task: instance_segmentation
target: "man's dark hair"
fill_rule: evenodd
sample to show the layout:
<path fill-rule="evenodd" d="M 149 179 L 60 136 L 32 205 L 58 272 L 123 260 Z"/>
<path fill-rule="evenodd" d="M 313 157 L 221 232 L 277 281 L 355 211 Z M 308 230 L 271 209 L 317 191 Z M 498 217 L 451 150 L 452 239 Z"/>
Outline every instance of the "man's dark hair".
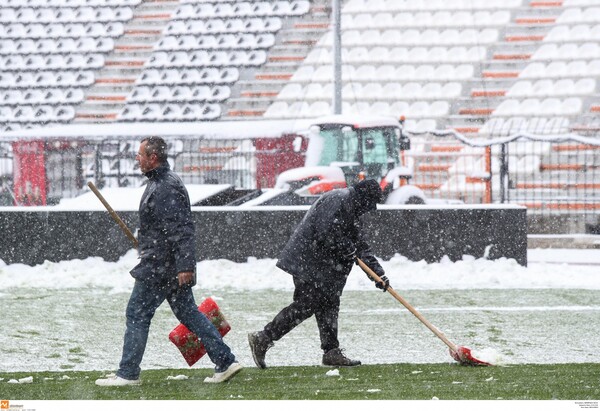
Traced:
<path fill-rule="evenodd" d="M 146 142 L 146 154 L 150 155 L 153 153 L 157 155 L 157 157 L 161 163 L 165 163 L 167 161 L 168 149 L 167 144 L 163 138 L 158 136 L 151 136 L 143 139 L 141 142 Z"/>

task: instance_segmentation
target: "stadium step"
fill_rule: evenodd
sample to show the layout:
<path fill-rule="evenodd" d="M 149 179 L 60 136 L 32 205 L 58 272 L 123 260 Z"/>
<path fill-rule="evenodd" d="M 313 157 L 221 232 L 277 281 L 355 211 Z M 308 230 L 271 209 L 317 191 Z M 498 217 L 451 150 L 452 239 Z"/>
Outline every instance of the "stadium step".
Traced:
<path fill-rule="evenodd" d="M 329 23 L 328 9 L 329 2 L 318 0 L 313 2 L 308 14 L 294 18 L 284 19 L 283 26 L 276 36 L 275 44 L 268 49 L 267 63 L 258 69 L 241 74 L 231 98 L 227 101 L 222 119 L 226 120 L 261 117 L 282 88 L 287 84 L 298 67 L 304 60 L 312 48 L 328 29 Z"/>
<path fill-rule="evenodd" d="M 126 103 L 128 95 L 135 86 L 136 81 L 143 70 L 146 62 L 153 50 L 156 43 L 161 39 L 163 30 L 170 20 L 171 13 L 179 6 L 179 2 L 174 0 L 150 0 L 141 3 L 135 7 L 132 19 L 126 23 L 123 35 L 116 40 L 113 51 L 106 56 L 104 68 L 97 73 L 95 83 L 87 92 L 86 99 L 77 109 L 74 122 L 108 122 L 115 121 L 118 114 Z"/>

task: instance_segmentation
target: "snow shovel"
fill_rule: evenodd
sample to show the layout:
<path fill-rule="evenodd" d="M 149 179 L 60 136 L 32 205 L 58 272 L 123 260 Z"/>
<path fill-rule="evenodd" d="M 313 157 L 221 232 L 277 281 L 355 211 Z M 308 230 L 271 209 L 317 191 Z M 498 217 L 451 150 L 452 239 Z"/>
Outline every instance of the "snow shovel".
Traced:
<path fill-rule="evenodd" d="M 105 199 L 100 192 L 96 187 L 92 181 L 86 183 L 91 190 L 102 203 L 105 207 L 113 219 L 120 227 L 128 238 L 133 242 L 134 248 L 138 248 L 138 241 L 128 227 Z"/>
<path fill-rule="evenodd" d="M 473 356 L 469 348 L 457 345 L 452 342 L 439 330 L 425 318 L 410 304 L 390 286 L 388 286 L 387 291 L 416 317 L 440 339 L 449 347 L 449 352 L 453 359 L 462 365 L 483 366 L 489 366 L 493 364 L 478 359 Z M 359 258 L 356 259 L 359 265 L 367 275 L 377 282 L 381 283 L 383 282 L 379 276 Z"/>

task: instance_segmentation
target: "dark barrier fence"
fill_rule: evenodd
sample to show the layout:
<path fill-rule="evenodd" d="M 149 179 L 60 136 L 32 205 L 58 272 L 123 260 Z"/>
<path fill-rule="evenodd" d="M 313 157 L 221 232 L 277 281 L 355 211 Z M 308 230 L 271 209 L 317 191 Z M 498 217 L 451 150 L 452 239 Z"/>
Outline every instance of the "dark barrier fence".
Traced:
<path fill-rule="evenodd" d="M 494 259 L 503 257 L 515 259 L 521 265 L 527 265 L 527 222 L 526 209 L 518 206 L 461 206 L 444 208 L 404 207 L 385 207 L 365 216 L 364 225 L 375 255 L 386 260 L 398 253 L 414 261 L 438 262 L 445 255 L 454 261 L 462 259 L 464 255 Z M 33 265 L 45 262 L 87 258 L 91 256 L 101 257 L 108 261 L 115 261 L 133 246 L 106 212 L 96 211 L 36 211 L 32 209 L 0 209 L 0 225 L 2 232 L 0 239 L 0 257 L 6 264 L 19 263 Z M 193 208 L 196 223 L 198 260 L 227 259 L 238 262 L 246 261 L 248 257 L 265 258 L 276 258 L 308 207 L 258 207 L 254 209 L 198 207 Z M 137 212 L 118 212 L 126 224 L 134 231 L 138 221 Z"/>

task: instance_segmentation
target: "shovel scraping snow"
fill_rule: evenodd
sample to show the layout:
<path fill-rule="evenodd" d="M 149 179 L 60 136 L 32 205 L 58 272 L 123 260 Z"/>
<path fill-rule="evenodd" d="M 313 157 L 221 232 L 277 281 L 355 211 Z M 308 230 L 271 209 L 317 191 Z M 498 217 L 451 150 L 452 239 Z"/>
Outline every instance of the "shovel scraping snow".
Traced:
<path fill-rule="evenodd" d="M 387 291 L 416 317 L 440 339 L 448 346 L 451 355 L 453 359 L 463 365 L 469 365 L 478 366 L 476 365 L 489 366 L 493 364 L 478 359 L 473 356 L 470 349 L 462 346 L 458 346 L 452 342 L 439 330 L 425 318 L 410 304 L 402 297 L 389 285 Z M 357 257 L 357 261 L 362 270 L 370 277 L 377 282 L 383 283 L 382 282 L 381 278 L 369 267 L 361 260 Z"/>

